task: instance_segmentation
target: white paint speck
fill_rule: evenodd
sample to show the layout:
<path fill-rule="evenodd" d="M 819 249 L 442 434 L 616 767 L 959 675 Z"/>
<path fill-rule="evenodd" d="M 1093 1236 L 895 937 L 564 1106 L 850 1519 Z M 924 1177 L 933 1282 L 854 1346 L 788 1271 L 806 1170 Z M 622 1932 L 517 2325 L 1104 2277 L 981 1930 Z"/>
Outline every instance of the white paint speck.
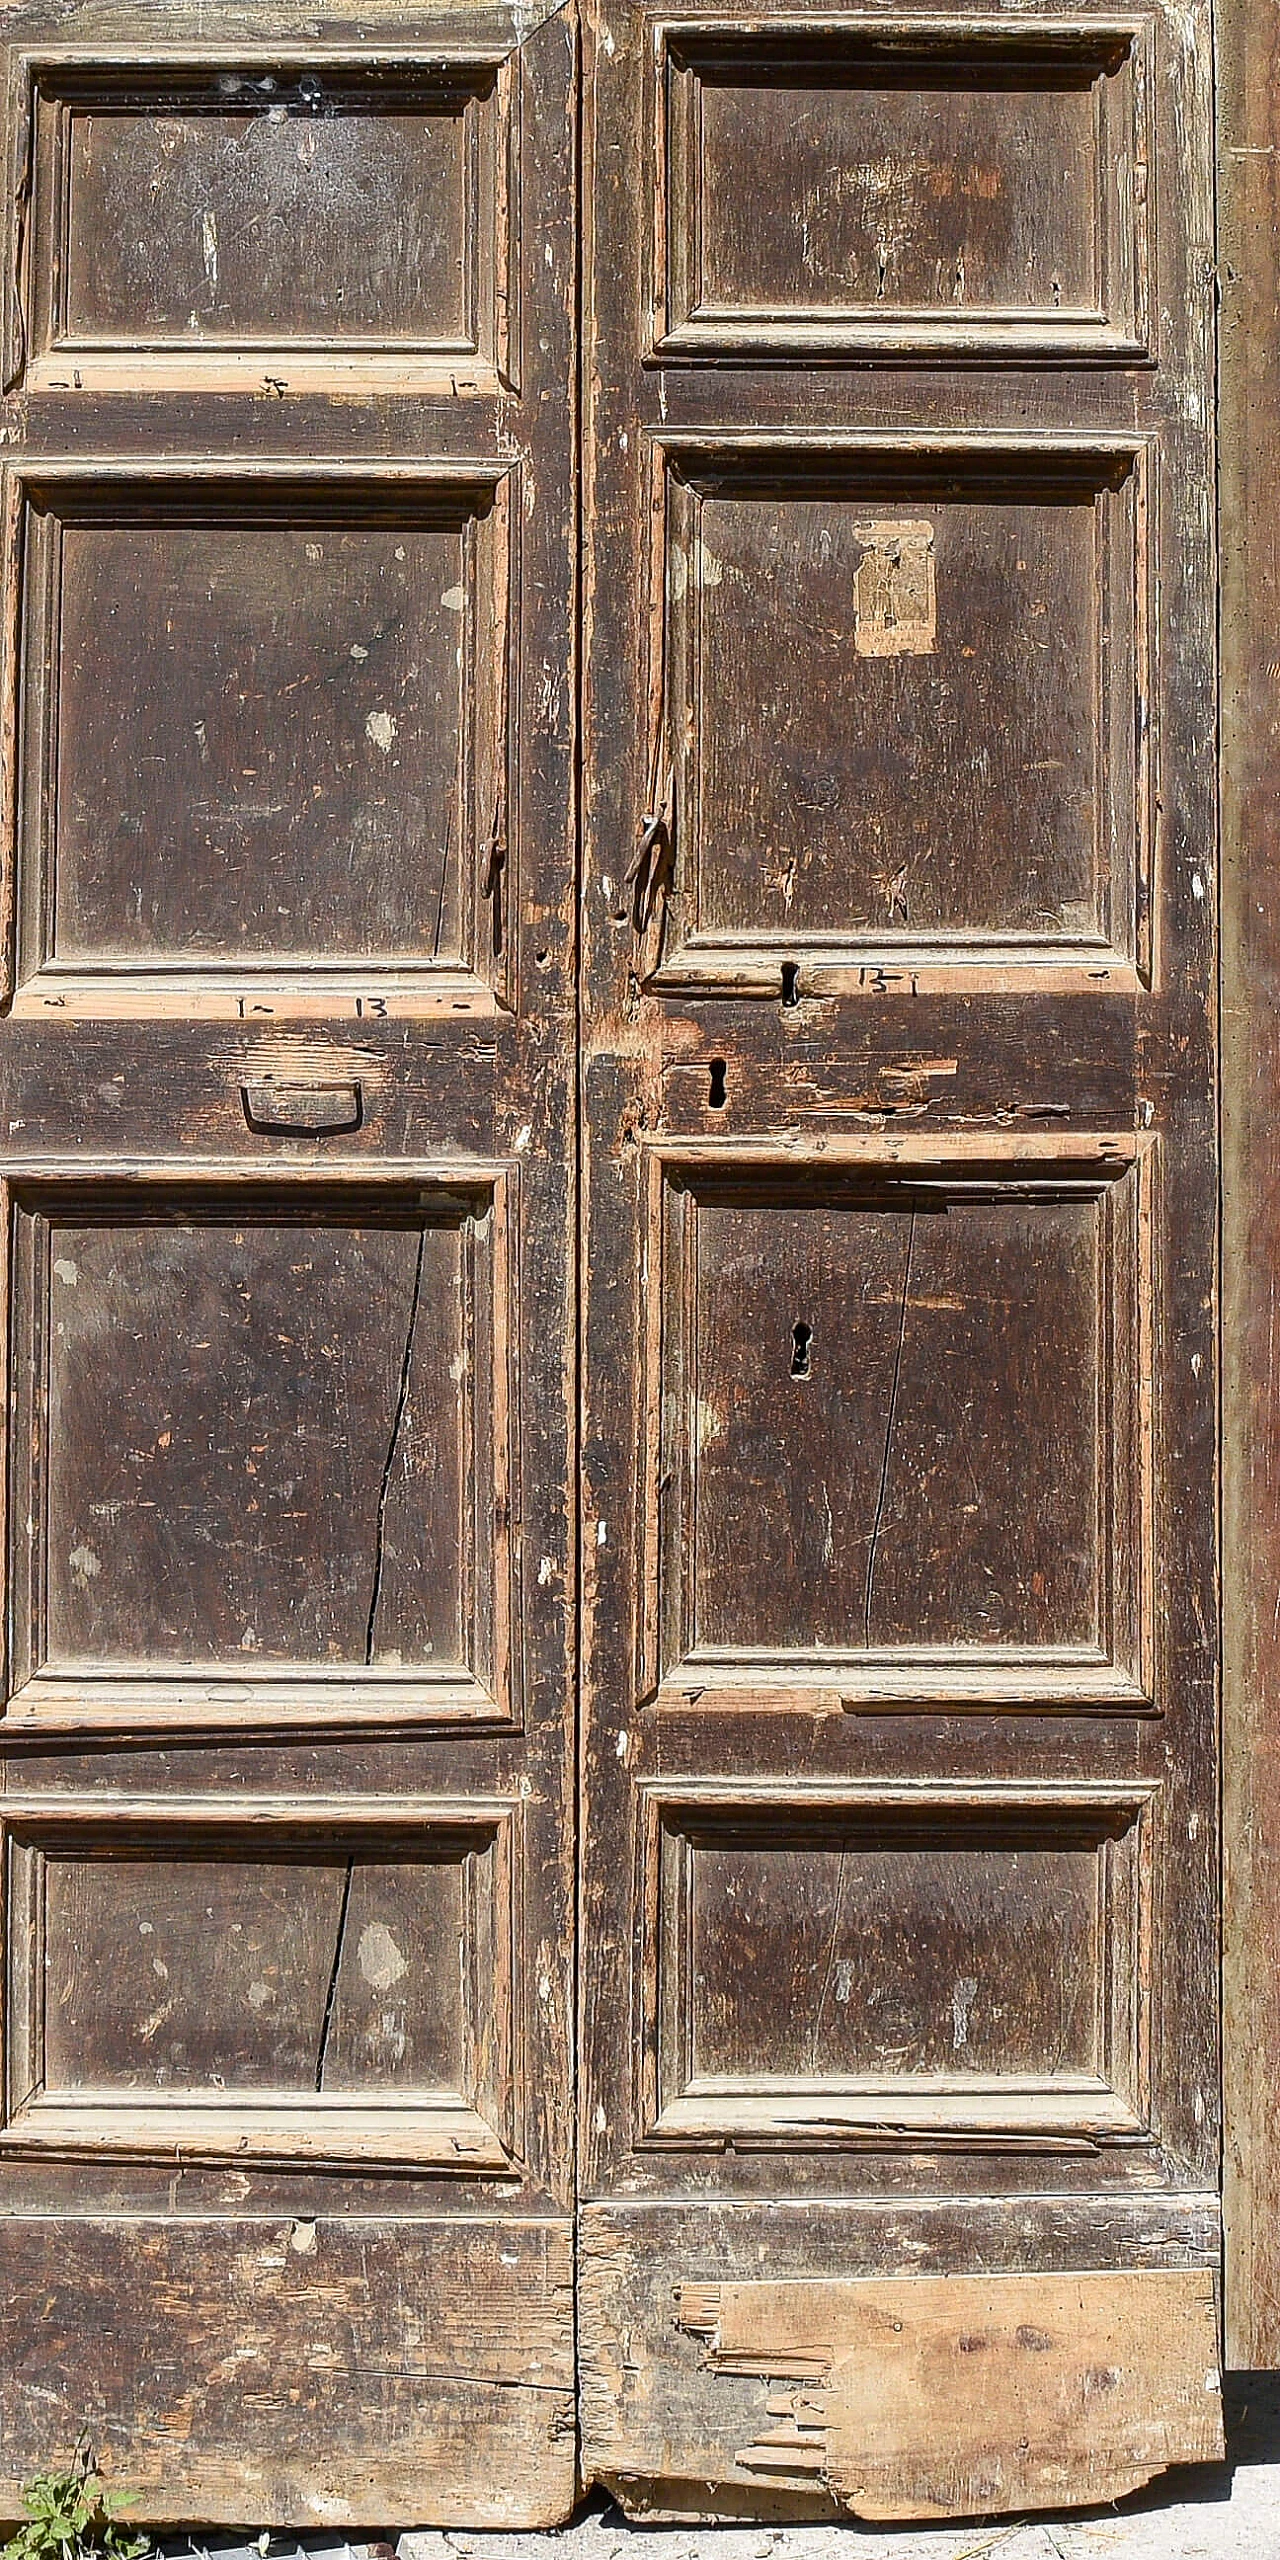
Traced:
<path fill-rule="evenodd" d="M 850 1999 L 853 1976 L 853 1966 L 851 1960 L 841 1959 L 836 1963 L 834 1981 L 834 1995 L 837 2003 L 842 2006 L 847 2005 Z"/>
<path fill-rule="evenodd" d="M 78 1267 L 74 1261 L 60 1256 L 53 1264 L 53 1271 L 56 1278 L 69 1287 L 76 1287 L 78 1280 Z"/>
<path fill-rule="evenodd" d="M 397 733 L 397 726 L 393 717 L 384 709 L 376 709 L 368 715 L 365 725 L 366 735 L 382 754 L 389 753 Z"/>
<path fill-rule="evenodd" d="M 603 1548 L 607 1543 L 607 1521 L 603 1518 L 597 1521 L 596 1542 L 598 1547 Z"/>
<path fill-rule="evenodd" d="M 547 1588 L 553 1580 L 555 1568 L 553 1559 L 545 1554 L 540 1561 L 538 1573 L 538 1583 L 541 1588 Z"/>
<path fill-rule="evenodd" d="M 617 1736 L 616 1745 L 616 1755 L 619 1761 L 625 1764 L 627 1758 L 629 1746 L 629 1733 L 627 1729 L 622 1729 Z"/>
<path fill-rule="evenodd" d="M 372 1921 L 362 1931 L 358 1944 L 358 1961 L 363 1978 L 377 1991 L 387 1991 L 408 1972 L 407 1963 L 390 1931 L 382 1921 Z"/>
<path fill-rule="evenodd" d="M 452 612 L 463 612 L 465 605 L 465 590 L 461 584 L 455 584 L 442 593 L 440 601 L 443 607 Z"/>
<path fill-rule="evenodd" d="M 362 664 L 367 660 L 369 653 L 367 648 L 360 644 L 354 643 L 350 645 L 349 654 L 352 660 Z"/>
<path fill-rule="evenodd" d="M 514 1142 L 514 1150 L 521 1153 L 527 1151 L 531 1143 L 532 1135 L 532 1124 L 523 1124 L 517 1133 Z"/>
<path fill-rule="evenodd" d="M 216 294 L 218 283 L 218 240 L 216 216 L 211 210 L 205 212 L 202 218 L 202 249 L 205 274 L 211 293 Z"/>
<path fill-rule="evenodd" d="M 70 1551 L 68 1560 L 74 1576 L 82 1589 L 87 1589 L 92 1581 L 101 1573 L 101 1559 L 93 1549 L 84 1544 L 79 1544 Z"/>
<path fill-rule="evenodd" d="M 275 2001 L 275 1992 L 273 1986 L 264 1980 L 254 1981 L 249 1987 L 248 1996 L 249 2005 L 256 2013 L 260 2013 Z"/>
<path fill-rule="evenodd" d="M 978 1988 L 977 1979 L 970 1977 L 957 1979 L 952 1995 L 953 2050 L 960 2051 L 967 2043 L 970 2013 Z"/>
<path fill-rule="evenodd" d="M 1191 886 L 1193 896 L 1198 902 L 1202 902 L 1205 896 L 1205 886 L 1202 876 L 1197 872 L 1192 875 Z"/>

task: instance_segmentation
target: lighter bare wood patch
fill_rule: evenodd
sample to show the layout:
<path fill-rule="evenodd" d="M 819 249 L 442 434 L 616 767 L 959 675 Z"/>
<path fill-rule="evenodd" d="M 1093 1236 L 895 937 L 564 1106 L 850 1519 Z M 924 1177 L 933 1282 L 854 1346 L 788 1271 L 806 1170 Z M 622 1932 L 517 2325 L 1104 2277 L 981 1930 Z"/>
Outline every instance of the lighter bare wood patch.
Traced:
<path fill-rule="evenodd" d="M 933 524 L 927 520 L 905 520 L 855 525 L 855 538 L 866 546 L 854 581 L 855 641 L 858 654 L 870 657 L 931 653 L 936 645 L 936 585 Z"/>
<path fill-rule="evenodd" d="M 737 2471 L 777 2485 L 807 2480 L 859 2516 L 879 2520 L 934 2519 L 1109 2500 L 1131 2492 L 1171 2463 L 1223 2458 L 1214 2283 L 1208 2269 L 1111 2271 L 1077 2273 L 685 2284 L 677 2288 L 676 2325 L 700 2342 L 711 2374 L 759 2378 L 762 2402 L 756 2439 L 735 2452 Z"/>

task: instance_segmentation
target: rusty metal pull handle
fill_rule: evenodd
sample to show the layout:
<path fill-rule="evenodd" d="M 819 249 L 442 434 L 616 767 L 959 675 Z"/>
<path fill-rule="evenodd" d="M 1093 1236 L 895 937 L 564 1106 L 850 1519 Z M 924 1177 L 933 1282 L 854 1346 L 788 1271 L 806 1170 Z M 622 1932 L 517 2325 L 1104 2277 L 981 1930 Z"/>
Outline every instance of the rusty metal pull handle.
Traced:
<path fill-rule="evenodd" d="M 638 849 L 624 876 L 624 886 L 632 892 L 634 930 L 641 935 L 646 931 L 653 915 L 659 892 L 667 886 L 671 844 L 671 820 L 669 807 L 665 805 L 644 813 L 641 818 Z"/>
<path fill-rule="evenodd" d="M 265 1081 L 242 1086 L 241 1093 L 246 1122 L 252 1130 L 317 1136 L 351 1131 L 361 1126 L 363 1114 L 362 1089 L 358 1082 L 305 1085 Z"/>

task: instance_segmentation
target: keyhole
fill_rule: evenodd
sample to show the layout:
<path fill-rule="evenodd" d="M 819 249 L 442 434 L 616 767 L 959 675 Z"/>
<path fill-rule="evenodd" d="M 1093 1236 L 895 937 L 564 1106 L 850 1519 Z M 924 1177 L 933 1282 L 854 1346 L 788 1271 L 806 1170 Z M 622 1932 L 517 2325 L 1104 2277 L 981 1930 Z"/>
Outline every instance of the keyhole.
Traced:
<path fill-rule="evenodd" d="M 781 966 L 781 1003 L 784 1009 L 792 1009 L 800 1003 L 798 991 L 799 964 L 794 962 L 783 962 Z"/>
<path fill-rule="evenodd" d="M 791 1374 L 793 1378 L 808 1378 L 811 1374 L 811 1360 L 812 1328 L 804 1322 L 797 1322 L 793 1328 L 792 1341 Z"/>
<path fill-rule="evenodd" d="M 721 1110 L 726 1104 L 726 1060 L 717 1056 L 709 1061 L 709 1075 L 708 1108 Z"/>

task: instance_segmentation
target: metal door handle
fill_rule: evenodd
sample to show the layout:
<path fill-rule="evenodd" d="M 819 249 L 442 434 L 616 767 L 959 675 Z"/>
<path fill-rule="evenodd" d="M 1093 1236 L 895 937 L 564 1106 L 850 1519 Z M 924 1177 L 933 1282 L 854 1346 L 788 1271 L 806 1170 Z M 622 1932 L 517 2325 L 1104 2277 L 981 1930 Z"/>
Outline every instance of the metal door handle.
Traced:
<path fill-rule="evenodd" d="M 307 1085 L 266 1082 L 242 1085 L 241 1094 L 245 1117 L 251 1130 L 317 1135 L 340 1133 L 360 1128 L 362 1120 L 362 1088 L 358 1082 Z"/>

